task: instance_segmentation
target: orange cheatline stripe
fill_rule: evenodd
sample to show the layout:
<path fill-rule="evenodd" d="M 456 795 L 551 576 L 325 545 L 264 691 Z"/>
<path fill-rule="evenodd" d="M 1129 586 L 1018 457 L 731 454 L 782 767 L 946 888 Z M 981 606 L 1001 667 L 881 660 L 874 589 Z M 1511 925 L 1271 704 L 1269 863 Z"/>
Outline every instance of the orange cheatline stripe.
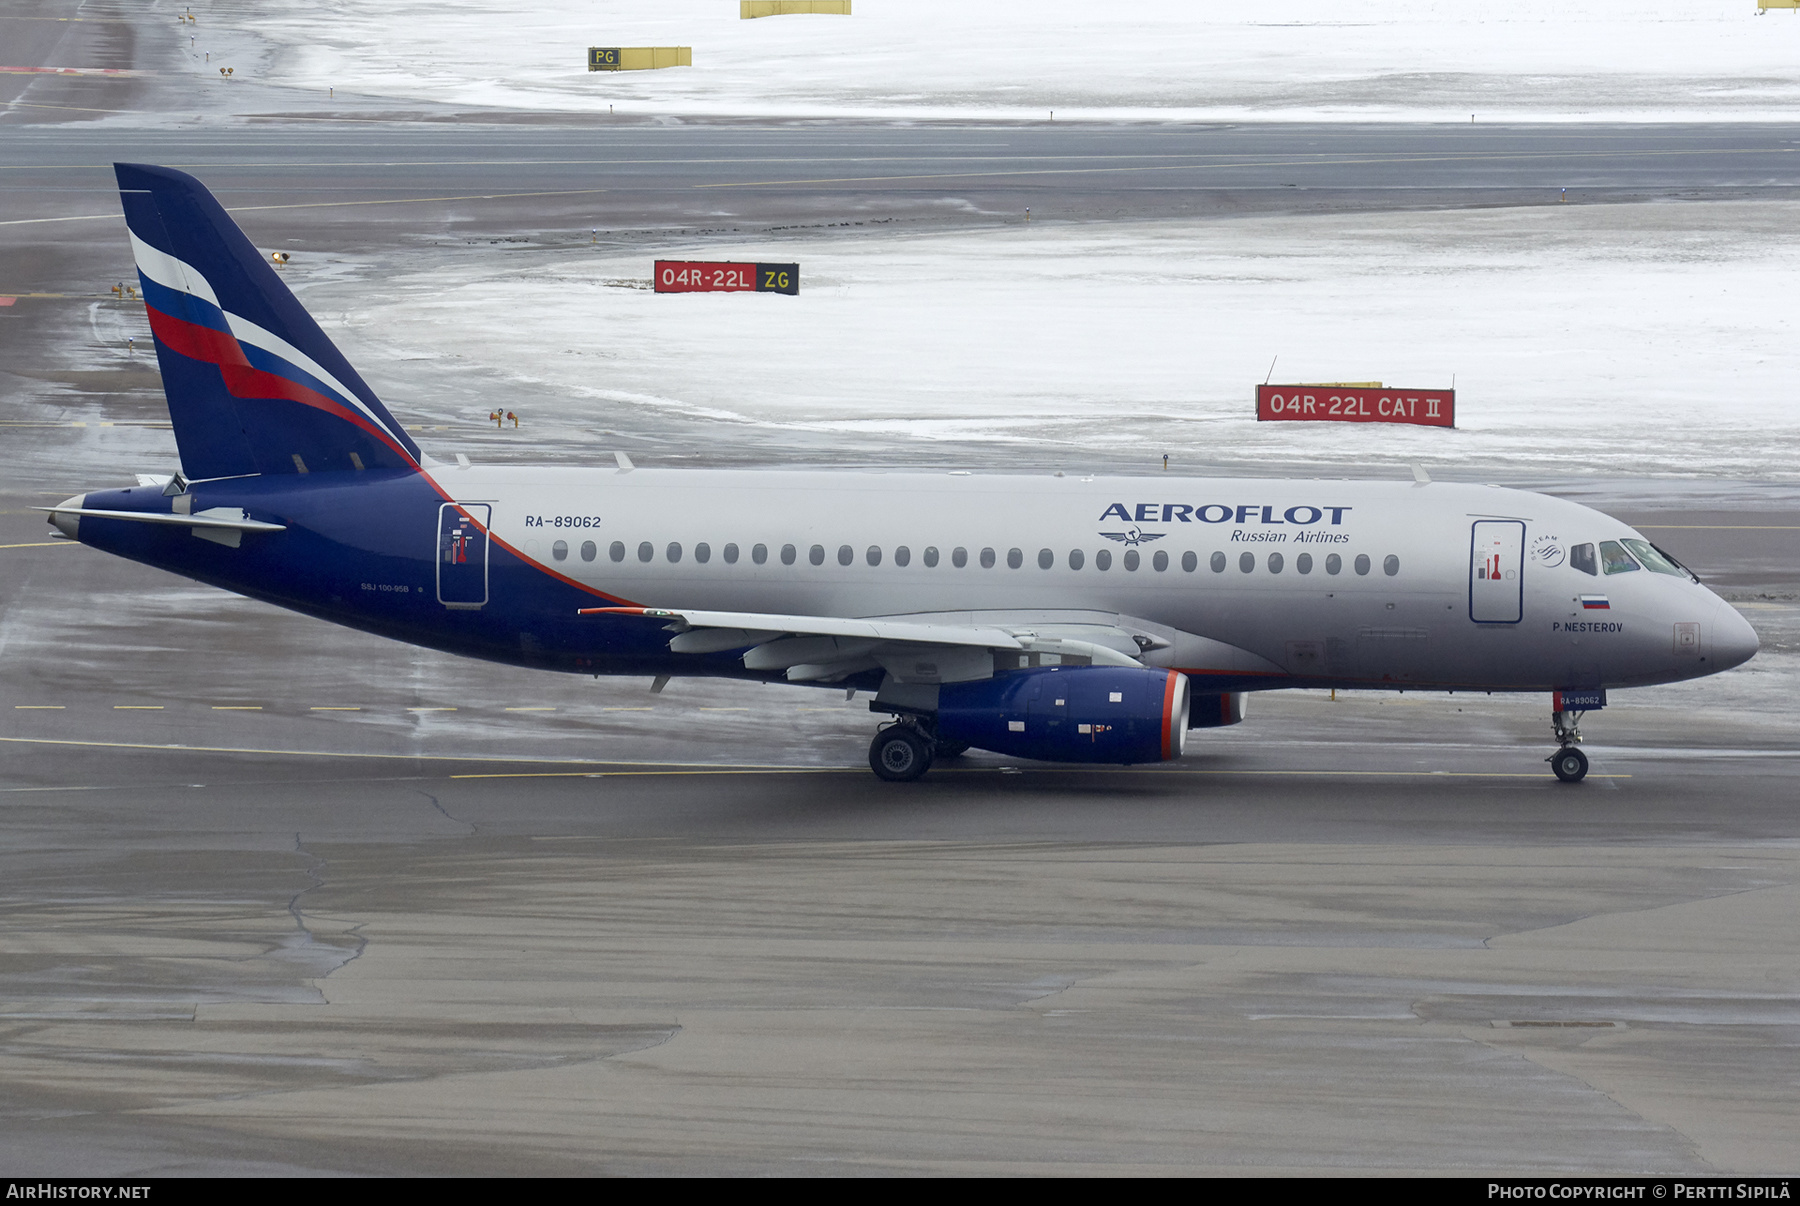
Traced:
<path fill-rule="evenodd" d="M 1165 697 L 1163 703 L 1163 718 L 1161 740 L 1161 755 L 1164 760 L 1169 760 L 1171 751 L 1173 714 L 1173 702 L 1179 677 L 1177 672 L 1169 671 L 1165 681 Z"/>

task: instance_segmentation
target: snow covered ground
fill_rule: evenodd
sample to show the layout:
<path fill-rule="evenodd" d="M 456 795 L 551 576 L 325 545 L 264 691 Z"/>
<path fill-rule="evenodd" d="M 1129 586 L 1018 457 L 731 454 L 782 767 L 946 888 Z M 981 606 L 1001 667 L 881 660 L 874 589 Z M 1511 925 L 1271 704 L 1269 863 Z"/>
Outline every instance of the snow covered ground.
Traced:
<path fill-rule="evenodd" d="M 1572 120 L 1770 120 L 1790 118 L 1800 97 L 1800 17 L 1784 11 L 1758 16 L 1754 0 L 1516 0 L 1490 5 L 1427 0 L 1137 0 L 1129 5 L 1067 0 L 855 0 L 854 16 L 791 16 L 740 21 L 735 0 L 560 0 L 555 4 L 465 0 L 324 0 L 308 5 L 251 0 L 199 0 L 201 40 L 249 34 L 267 44 L 263 79 L 320 91 L 531 110 L 777 117 L 971 118 L 1221 120 Z M 585 71 L 587 46 L 691 45 L 693 67 L 617 74 Z"/>
<path fill-rule="evenodd" d="M 496 403 L 528 409 L 527 426 L 594 457 L 620 431 L 703 429 L 711 446 L 759 447 L 772 459 L 798 448 L 827 448 L 843 459 L 932 463 L 934 443 L 955 459 L 985 445 L 997 463 L 1077 469 L 1099 463 L 1202 471 L 1285 464 L 1352 469 L 1417 461 L 1488 480 L 1693 476 L 1800 482 L 1800 409 L 1794 405 L 1799 203 L 1644 204 L 1103 224 L 1021 225 L 921 234 L 831 232 L 799 240 L 534 253 L 462 246 L 424 249 L 400 272 L 298 267 L 291 278 L 356 363 L 408 422 L 467 424 Z M 1457 386 L 1459 429 L 1254 422 L 1253 391 L 1276 359 L 1275 381 L 1382 381 L 1401 387 Z M 800 262 L 798 294 L 658 295 L 648 291 L 652 257 Z"/>

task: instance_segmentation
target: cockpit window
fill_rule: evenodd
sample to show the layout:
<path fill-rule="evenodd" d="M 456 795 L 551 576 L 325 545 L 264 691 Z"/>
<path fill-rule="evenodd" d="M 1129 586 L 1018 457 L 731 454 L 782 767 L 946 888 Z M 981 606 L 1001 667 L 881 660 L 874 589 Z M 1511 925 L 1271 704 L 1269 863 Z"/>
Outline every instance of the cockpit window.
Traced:
<path fill-rule="evenodd" d="M 1688 573 L 1676 563 L 1648 542 L 1640 539 L 1627 539 L 1622 542 L 1635 556 L 1644 567 L 1654 572 L 1683 577 L 1689 577 Z"/>
<path fill-rule="evenodd" d="M 1584 543 L 1571 547 L 1569 555 L 1569 564 L 1575 569 L 1590 575 L 1598 575 L 1598 569 L 1594 545 L 1590 543 Z"/>
<path fill-rule="evenodd" d="M 1613 541 L 1602 541 L 1599 546 L 1604 572 L 1608 575 L 1637 571 L 1640 567 L 1620 543 Z"/>

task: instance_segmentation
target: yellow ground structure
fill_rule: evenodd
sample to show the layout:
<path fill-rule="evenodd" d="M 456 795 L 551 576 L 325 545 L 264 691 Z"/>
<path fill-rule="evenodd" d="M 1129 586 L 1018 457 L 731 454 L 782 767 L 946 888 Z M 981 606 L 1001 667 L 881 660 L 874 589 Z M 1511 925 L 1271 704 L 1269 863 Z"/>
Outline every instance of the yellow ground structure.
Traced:
<path fill-rule="evenodd" d="M 814 14 L 851 15 L 851 0 L 740 0 L 740 19 L 751 19 L 777 15 Z"/>
<path fill-rule="evenodd" d="M 589 47 L 588 52 L 588 70 L 595 71 L 645 70 L 681 66 L 691 66 L 691 47 Z"/>
<path fill-rule="evenodd" d="M 1777 8 L 1781 9 L 1800 10 L 1800 0 L 1758 0 L 1758 16 L 1765 10 Z"/>

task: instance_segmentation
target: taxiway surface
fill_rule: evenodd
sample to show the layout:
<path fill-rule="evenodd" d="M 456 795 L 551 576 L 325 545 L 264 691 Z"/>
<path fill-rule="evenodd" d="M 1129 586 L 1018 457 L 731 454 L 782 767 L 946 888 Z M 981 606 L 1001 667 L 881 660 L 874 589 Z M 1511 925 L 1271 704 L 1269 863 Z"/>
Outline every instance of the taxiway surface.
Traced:
<path fill-rule="evenodd" d="M 1548 776 L 1540 701 L 1481 696 L 1259 695 L 1244 726 L 1200 734 L 1179 765 L 1098 771 L 1016 765 L 976 754 L 903 788 L 880 784 L 859 764 L 874 717 L 839 694 L 793 688 L 561 678 L 461 662 L 290 616 L 44 537 L 16 496 L 0 518 L 0 816 L 7 838 L 0 856 L 0 1168 L 41 1176 L 249 1172 L 1096 1171 L 1781 1172 L 1793 1164 L 1799 951 L 1790 921 L 1800 890 L 1794 717 L 1768 704 L 1781 683 L 1725 679 L 1624 695 L 1587 725 L 1595 774 L 1573 790 Z M 1800 533 L 1795 513 L 1665 514 L 1694 557 L 1726 517 L 1739 543 L 1706 569 L 1731 575 L 1766 643 L 1760 672 L 1789 676 L 1799 621 L 1790 582 L 1756 568 Z"/>

